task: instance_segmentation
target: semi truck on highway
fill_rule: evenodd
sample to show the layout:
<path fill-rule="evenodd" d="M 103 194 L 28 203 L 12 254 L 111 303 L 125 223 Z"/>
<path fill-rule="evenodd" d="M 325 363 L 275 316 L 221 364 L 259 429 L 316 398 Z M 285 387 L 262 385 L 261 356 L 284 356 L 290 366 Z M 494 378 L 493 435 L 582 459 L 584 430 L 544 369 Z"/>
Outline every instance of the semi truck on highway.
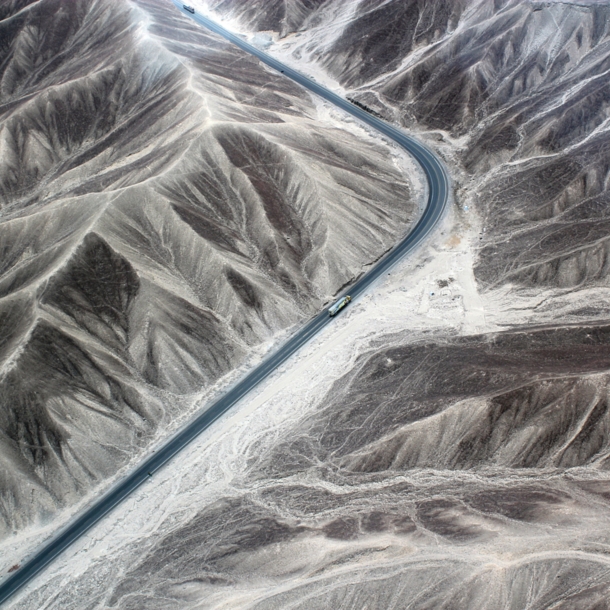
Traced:
<path fill-rule="evenodd" d="M 183 9 L 193 14 L 195 13 L 195 9 L 191 6 L 184 4 L 183 7 Z"/>
<path fill-rule="evenodd" d="M 328 309 L 330 318 L 335 315 L 342 309 L 351 301 L 351 296 L 347 295 L 347 296 L 341 298 Z"/>

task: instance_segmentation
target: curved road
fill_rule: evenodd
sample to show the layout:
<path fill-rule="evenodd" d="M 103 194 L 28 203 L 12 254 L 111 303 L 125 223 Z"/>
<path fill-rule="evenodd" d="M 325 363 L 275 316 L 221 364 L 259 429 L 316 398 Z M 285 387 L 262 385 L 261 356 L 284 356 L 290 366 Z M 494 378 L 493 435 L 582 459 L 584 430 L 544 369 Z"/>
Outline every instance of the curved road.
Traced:
<path fill-rule="evenodd" d="M 325 309 L 309 322 L 280 349 L 265 360 L 167 443 L 72 522 L 25 562 L 0 585 L 0 605 L 30 580 L 63 551 L 149 478 L 150 474 L 160 468 L 300 348 L 322 328 L 333 320 Z M 184 11 L 182 4 L 173 0 L 177 7 L 199 24 L 220 35 L 245 51 L 259 58 L 262 62 L 284 74 L 309 90 L 339 107 L 398 143 L 416 159 L 425 172 L 429 186 L 429 197 L 424 213 L 408 236 L 393 249 L 372 269 L 339 296 L 350 294 L 353 300 L 407 253 L 415 248 L 434 227 L 443 214 L 448 200 L 449 182 L 445 169 L 434 154 L 414 139 L 328 90 L 309 78 L 281 63 L 205 17 Z"/>

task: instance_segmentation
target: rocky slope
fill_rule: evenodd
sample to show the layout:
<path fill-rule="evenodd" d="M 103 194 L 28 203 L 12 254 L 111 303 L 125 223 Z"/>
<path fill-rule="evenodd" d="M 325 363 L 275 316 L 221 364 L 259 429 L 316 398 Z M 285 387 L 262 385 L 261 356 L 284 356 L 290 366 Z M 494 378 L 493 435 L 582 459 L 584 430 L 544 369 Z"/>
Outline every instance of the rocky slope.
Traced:
<path fill-rule="evenodd" d="M 118 524 L 101 525 L 81 577 L 69 576 L 74 559 L 69 556 L 23 598 L 33 609 L 59 578 L 76 598 L 110 608 L 314 608 L 609 609 L 608 525 L 610 521 L 608 282 L 608 70 L 610 66 L 610 11 L 604 2 L 433 1 L 399 0 L 248 2 L 209 0 L 198 4 L 246 35 L 265 32 L 270 51 L 396 123 L 416 132 L 445 157 L 455 180 L 455 206 L 443 229 L 422 252 L 364 299 L 214 434 L 201 440 L 180 464 L 171 465 L 141 501 L 157 515 L 153 525 L 141 524 L 141 508 L 123 507 L 116 521 L 138 525 L 136 534 L 123 539 Z M 111 548 L 114 560 L 96 558 Z M 57 597 L 70 608 L 70 596 Z"/>
<path fill-rule="evenodd" d="M 57 563 L 15 603 L 25 608 L 229 608 L 564 609 L 610 609 L 609 536 L 610 511 L 608 374 L 610 369 L 607 245 L 609 10 L 605 2 L 522 2 L 514 0 L 379 0 L 302 2 L 207 0 L 197 4 L 245 35 L 265 34 L 270 52 L 333 86 L 392 121 L 416 132 L 445 158 L 455 182 L 455 206 L 429 244 L 356 303 L 296 359 L 156 477 L 156 481 Z"/>
<path fill-rule="evenodd" d="M 297 4 L 303 13 L 299 27 L 288 28 L 288 11 L 275 27 L 282 35 L 299 30 L 284 39 L 285 52 L 291 51 L 292 58 L 314 61 L 351 93 L 352 97 L 403 126 L 436 133 L 436 138 L 447 142 L 464 175 L 459 194 L 463 203 L 476 206 L 483 230 L 475 272 L 483 290 L 509 284 L 518 287 L 552 287 L 578 290 L 602 284 L 607 276 L 605 214 L 608 160 L 607 129 L 610 9 L 604 2 L 493 2 L 486 0 L 463 2 L 412 2 L 359 2 L 347 7 L 330 1 L 307 7 Z M 248 28 L 264 26 L 233 2 L 229 12 Z M 229 3 L 218 4 L 219 11 Z"/>
<path fill-rule="evenodd" d="M 343 129 L 302 90 L 204 31 L 163 1 L 44 0 L 3 3 L 0 11 L 0 377 L 0 534 L 15 533 L 31 523 L 47 523 L 59 508 L 72 505 L 191 414 L 205 392 L 287 330 L 318 311 L 338 289 L 395 243 L 417 213 L 399 151 L 377 143 L 359 128 Z"/>
<path fill-rule="evenodd" d="M 51 608 L 79 608 L 85 602 L 94 608 L 425 608 L 607 608 L 610 578 L 607 560 L 610 490 L 606 469 L 608 457 L 608 327 L 604 325 L 503 332 L 484 335 L 424 338 L 406 343 L 400 334 L 380 336 L 369 329 L 372 308 L 355 309 L 290 366 L 215 432 L 211 431 L 155 477 L 155 481 L 60 560 L 18 602 L 33 609 L 52 597 Z M 381 289 L 387 299 L 394 289 L 390 282 Z"/>

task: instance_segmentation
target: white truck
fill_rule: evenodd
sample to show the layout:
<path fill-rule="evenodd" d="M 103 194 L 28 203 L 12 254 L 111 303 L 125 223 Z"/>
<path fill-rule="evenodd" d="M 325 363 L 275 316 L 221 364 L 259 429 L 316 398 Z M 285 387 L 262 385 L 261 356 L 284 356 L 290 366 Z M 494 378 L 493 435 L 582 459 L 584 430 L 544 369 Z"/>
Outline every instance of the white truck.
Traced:
<path fill-rule="evenodd" d="M 330 318 L 335 315 L 348 304 L 351 300 L 351 296 L 347 295 L 348 296 L 343 297 L 336 302 L 328 310 Z"/>

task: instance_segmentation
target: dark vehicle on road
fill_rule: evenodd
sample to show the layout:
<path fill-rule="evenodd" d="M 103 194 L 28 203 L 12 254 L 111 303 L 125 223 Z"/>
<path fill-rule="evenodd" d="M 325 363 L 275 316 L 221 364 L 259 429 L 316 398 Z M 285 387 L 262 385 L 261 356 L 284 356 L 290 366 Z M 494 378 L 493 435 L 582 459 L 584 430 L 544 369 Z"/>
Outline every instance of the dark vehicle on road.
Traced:
<path fill-rule="evenodd" d="M 340 299 L 329 308 L 329 316 L 331 317 L 335 315 L 348 304 L 351 300 L 351 296 L 348 295 Z"/>
<path fill-rule="evenodd" d="M 193 14 L 195 13 L 195 9 L 191 6 L 184 4 L 183 7 L 183 9 Z"/>

